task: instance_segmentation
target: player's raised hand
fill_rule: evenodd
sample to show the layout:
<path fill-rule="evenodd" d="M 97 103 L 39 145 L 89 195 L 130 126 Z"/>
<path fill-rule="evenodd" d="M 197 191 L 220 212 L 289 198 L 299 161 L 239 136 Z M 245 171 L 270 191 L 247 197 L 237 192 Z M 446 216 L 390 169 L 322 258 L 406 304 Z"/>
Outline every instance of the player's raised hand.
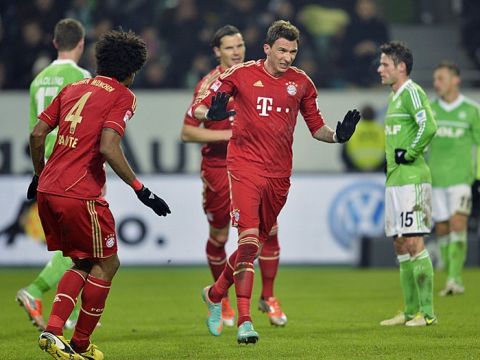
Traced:
<path fill-rule="evenodd" d="M 337 125 L 335 135 L 336 133 L 336 138 L 339 143 L 343 143 L 349 140 L 355 131 L 356 126 L 360 119 L 361 118 L 359 110 L 353 109 L 355 110 L 349 110 L 345 116 L 342 122 L 338 121 Z"/>
<path fill-rule="evenodd" d="M 31 200 L 36 199 L 37 194 L 37 190 L 39 178 L 39 176 L 35 174 L 32 179 L 27 191 L 27 199 Z"/>
<path fill-rule="evenodd" d="M 215 94 L 212 98 L 210 107 L 206 115 L 206 119 L 209 120 L 218 121 L 223 120 L 235 115 L 235 111 L 227 111 L 227 107 L 230 95 L 224 92 L 220 92 Z"/>
<path fill-rule="evenodd" d="M 144 185 L 140 190 L 136 191 L 137 196 L 141 202 L 152 209 L 157 215 L 161 216 L 165 216 L 171 213 L 170 209 L 166 202 L 148 189 Z"/>

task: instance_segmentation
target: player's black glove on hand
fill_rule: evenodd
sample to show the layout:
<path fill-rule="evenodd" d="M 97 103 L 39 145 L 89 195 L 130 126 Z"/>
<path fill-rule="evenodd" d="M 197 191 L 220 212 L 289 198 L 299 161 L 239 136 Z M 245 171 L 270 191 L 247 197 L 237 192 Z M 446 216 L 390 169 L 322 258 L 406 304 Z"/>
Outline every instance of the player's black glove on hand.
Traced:
<path fill-rule="evenodd" d="M 218 121 L 223 120 L 235 115 L 235 111 L 227 111 L 227 107 L 230 95 L 224 92 L 219 92 L 213 96 L 211 101 L 211 105 L 206 115 L 206 119 L 209 120 Z"/>
<path fill-rule="evenodd" d="M 407 153 L 408 152 L 404 149 L 397 148 L 394 150 L 395 154 L 395 162 L 398 164 L 408 164 L 413 162 L 413 160 L 407 160 L 405 157 Z"/>
<path fill-rule="evenodd" d="M 357 124 L 361 118 L 360 114 L 358 110 L 354 109 L 355 110 L 349 110 L 345 116 L 342 122 L 337 122 L 336 132 L 335 132 L 338 143 L 344 143 L 350 139 L 354 132 Z"/>
<path fill-rule="evenodd" d="M 157 215 L 161 216 L 165 216 L 171 213 L 170 209 L 166 202 L 148 189 L 144 185 L 141 190 L 135 191 L 139 200 L 147 206 L 151 208 Z"/>
<path fill-rule="evenodd" d="M 27 191 L 27 199 L 31 200 L 36 199 L 37 194 L 37 190 L 39 178 L 39 176 L 35 174 L 32 179 Z"/>

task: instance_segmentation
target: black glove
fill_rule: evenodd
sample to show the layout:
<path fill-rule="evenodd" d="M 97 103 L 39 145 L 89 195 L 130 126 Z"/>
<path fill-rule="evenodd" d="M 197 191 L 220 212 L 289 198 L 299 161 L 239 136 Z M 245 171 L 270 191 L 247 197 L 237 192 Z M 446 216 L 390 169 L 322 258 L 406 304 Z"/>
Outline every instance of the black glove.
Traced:
<path fill-rule="evenodd" d="M 35 174 L 32 179 L 31 182 L 28 187 L 27 194 L 27 199 L 31 200 L 36 199 L 37 195 L 37 190 L 39 178 L 39 176 Z"/>
<path fill-rule="evenodd" d="M 360 114 L 358 110 L 354 109 L 355 110 L 349 110 L 345 116 L 342 122 L 338 121 L 335 134 L 338 142 L 340 143 L 344 143 L 350 139 L 354 132 L 357 124 L 361 118 Z"/>
<path fill-rule="evenodd" d="M 236 112 L 232 110 L 233 111 L 227 111 L 227 107 L 230 95 L 224 92 L 219 92 L 213 96 L 211 101 L 211 105 L 206 115 L 206 120 L 220 121 L 229 118 L 230 116 L 234 116 Z"/>
<path fill-rule="evenodd" d="M 171 213 L 170 209 L 166 202 L 155 194 L 150 191 L 149 189 L 144 186 L 139 190 L 135 191 L 139 200 L 147 206 L 151 208 L 157 215 L 161 216 L 165 216 Z"/>
<path fill-rule="evenodd" d="M 405 157 L 407 153 L 407 150 L 398 148 L 397 148 L 394 150 L 395 154 L 395 162 L 398 164 L 408 164 L 413 162 L 413 160 L 407 160 Z"/>

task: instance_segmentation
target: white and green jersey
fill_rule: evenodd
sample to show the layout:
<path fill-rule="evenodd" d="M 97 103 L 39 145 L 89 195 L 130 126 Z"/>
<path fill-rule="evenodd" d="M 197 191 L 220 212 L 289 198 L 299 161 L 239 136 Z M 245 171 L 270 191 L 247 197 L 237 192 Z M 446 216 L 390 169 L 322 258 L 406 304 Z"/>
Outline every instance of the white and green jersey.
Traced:
<path fill-rule="evenodd" d="M 385 122 L 387 174 L 386 186 L 400 186 L 410 184 L 414 184 L 431 183 L 431 174 L 423 154 L 425 149 L 433 137 L 437 128 L 427 96 L 421 87 L 409 79 L 400 87 L 396 93 L 391 93 L 389 97 L 389 102 Z M 407 151 L 406 156 L 407 160 L 414 160 L 409 164 L 404 164 L 400 165 L 395 163 L 395 149 L 399 148 Z"/>
<path fill-rule="evenodd" d="M 38 121 L 37 117 L 52 101 L 62 88 L 71 83 L 78 81 L 82 79 L 91 77 L 91 74 L 86 70 L 80 67 L 72 60 L 55 60 L 35 77 L 30 86 L 30 113 L 29 128 L 31 132 Z M 57 133 L 56 129 L 48 134 L 45 143 L 45 157 L 48 159 L 53 149 L 56 139 Z"/>
<path fill-rule="evenodd" d="M 446 187 L 459 184 L 471 184 L 474 179 L 474 166 L 473 147 L 480 144 L 480 106 L 462 95 L 460 95 L 455 101 L 449 104 L 439 99 L 432 101 L 432 110 L 438 125 L 438 130 L 430 145 L 428 160 L 432 176 L 432 185 L 435 187 Z"/>

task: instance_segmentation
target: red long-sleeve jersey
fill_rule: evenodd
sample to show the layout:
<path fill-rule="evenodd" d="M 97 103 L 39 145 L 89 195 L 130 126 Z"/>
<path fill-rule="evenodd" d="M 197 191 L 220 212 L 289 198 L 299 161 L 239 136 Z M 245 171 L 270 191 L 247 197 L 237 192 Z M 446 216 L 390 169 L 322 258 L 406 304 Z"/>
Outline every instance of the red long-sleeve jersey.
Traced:
<path fill-rule="evenodd" d="M 325 124 L 317 103 L 317 91 L 312 81 L 304 72 L 297 68 L 291 66 L 281 77 L 275 77 L 269 74 L 264 67 L 264 60 L 257 60 L 237 65 L 225 71 L 205 92 L 200 94 L 193 107 L 193 111 L 202 104 L 209 107 L 214 93 L 219 92 L 226 92 L 235 97 L 235 120 L 232 127 L 232 136 L 228 145 L 227 158 L 227 165 L 229 170 L 243 170 L 252 171 L 267 177 L 287 177 L 291 176 L 293 135 L 299 110 L 302 115 L 312 135 Z"/>

